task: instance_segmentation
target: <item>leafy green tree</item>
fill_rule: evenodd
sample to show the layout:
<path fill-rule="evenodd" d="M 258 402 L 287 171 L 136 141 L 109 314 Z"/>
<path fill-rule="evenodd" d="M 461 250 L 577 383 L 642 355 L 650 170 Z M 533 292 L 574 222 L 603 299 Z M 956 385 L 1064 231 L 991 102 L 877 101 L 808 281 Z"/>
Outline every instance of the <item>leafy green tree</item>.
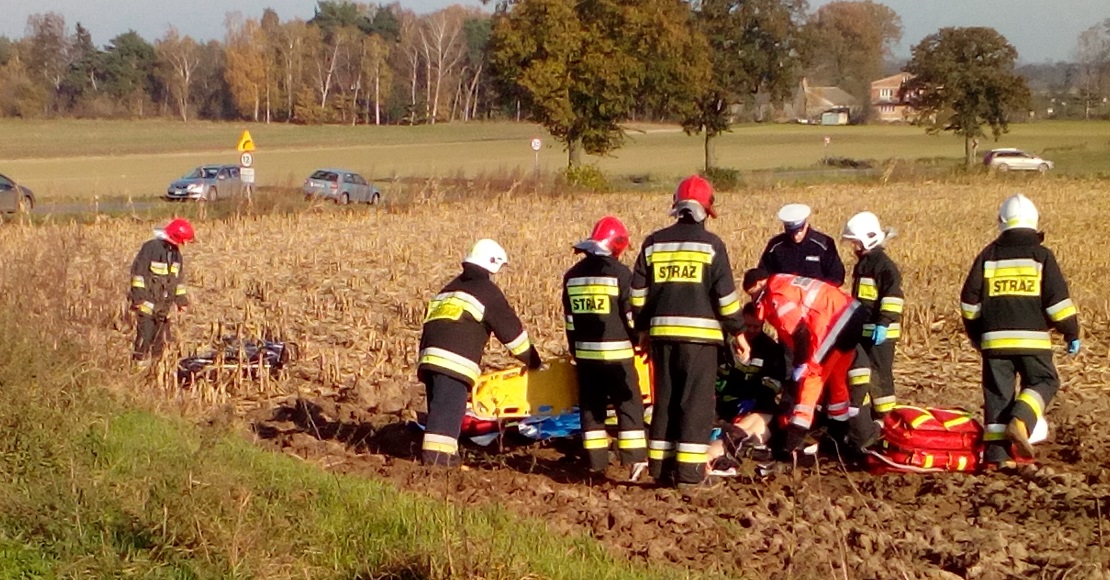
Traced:
<path fill-rule="evenodd" d="M 766 93 L 776 98 L 789 94 L 798 80 L 798 29 L 805 10 L 805 0 L 702 0 L 694 4 L 696 29 L 708 40 L 711 63 L 711 78 L 696 100 L 696 110 L 683 119 L 683 128 L 690 136 L 704 131 L 705 170 L 716 167 L 715 138 L 731 129 L 732 105 L 752 100 L 757 93 Z"/>
<path fill-rule="evenodd" d="M 708 74 L 708 58 L 696 45 L 700 38 L 687 28 L 688 7 L 679 0 L 517 0 L 499 3 L 492 27 L 490 42 L 490 66 L 505 95 L 518 100 L 534 118 L 567 146 L 569 167 L 581 165 L 583 151 L 600 156 L 620 147 L 624 134 L 620 124 L 643 103 L 662 111 L 678 108 L 701 91 Z"/>
<path fill-rule="evenodd" d="M 966 163 L 969 168 L 974 162 L 974 140 L 984 136 L 983 125 L 989 126 L 995 140 L 1008 131 L 1009 117 L 1015 112 L 1028 110 L 1030 94 L 1024 79 L 1013 71 L 1018 52 L 1003 36 L 992 28 L 980 27 L 955 28 L 948 27 L 928 36 L 912 48 L 912 57 L 905 70 L 915 76 L 903 86 L 903 95 L 914 110 L 915 119 L 933 135 L 946 130 L 964 138 Z"/>
<path fill-rule="evenodd" d="M 93 43 L 90 32 L 81 23 L 77 23 L 75 32 L 70 44 L 71 60 L 67 74 L 61 85 L 60 92 L 68 108 L 72 109 L 90 93 L 94 93 L 98 90 L 100 62 L 102 55 Z"/>
<path fill-rule="evenodd" d="M 154 73 L 157 63 L 155 48 L 132 29 L 111 39 L 101 61 L 105 89 L 109 94 L 126 103 L 130 112 L 142 117 L 154 86 Z"/>
<path fill-rule="evenodd" d="M 869 1 L 839 0 L 822 6 L 810 17 L 802 30 L 804 53 L 809 75 L 823 83 L 841 87 L 860 99 L 867 100 L 871 82 L 882 76 L 884 61 L 891 57 L 893 48 L 902 38 L 902 24 L 899 15 L 888 6 Z"/>

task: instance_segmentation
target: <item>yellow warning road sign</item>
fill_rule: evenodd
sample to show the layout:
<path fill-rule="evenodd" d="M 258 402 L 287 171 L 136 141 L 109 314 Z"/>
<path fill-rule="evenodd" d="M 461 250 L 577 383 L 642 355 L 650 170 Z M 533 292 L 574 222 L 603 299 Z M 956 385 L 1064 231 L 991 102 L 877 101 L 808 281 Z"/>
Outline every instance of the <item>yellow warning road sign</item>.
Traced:
<path fill-rule="evenodd" d="M 244 130 L 238 142 L 237 149 L 240 152 L 249 152 L 255 150 L 255 145 L 249 131 Z"/>

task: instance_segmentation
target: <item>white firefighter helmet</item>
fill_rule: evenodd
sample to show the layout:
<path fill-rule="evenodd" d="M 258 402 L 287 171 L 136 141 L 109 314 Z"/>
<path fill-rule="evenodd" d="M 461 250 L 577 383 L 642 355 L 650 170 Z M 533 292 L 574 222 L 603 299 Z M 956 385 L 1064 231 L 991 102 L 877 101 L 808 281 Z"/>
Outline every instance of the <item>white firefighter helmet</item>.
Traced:
<path fill-rule="evenodd" d="M 881 245 L 885 240 L 887 235 L 882 229 L 879 219 L 874 213 L 866 211 L 855 214 L 848 220 L 841 235 L 842 239 L 858 241 L 865 252 Z"/>
<path fill-rule="evenodd" d="M 1000 205 L 998 218 L 1000 231 L 1006 231 L 1011 229 L 1024 228 L 1038 230 L 1039 213 L 1033 202 L 1022 194 L 1018 193 L 1008 198 Z"/>
<path fill-rule="evenodd" d="M 506 251 L 495 241 L 491 239 L 482 239 L 477 241 L 463 261 L 483 268 L 491 273 L 496 274 L 504 264 L 508 264 L 508 259 Z"/>

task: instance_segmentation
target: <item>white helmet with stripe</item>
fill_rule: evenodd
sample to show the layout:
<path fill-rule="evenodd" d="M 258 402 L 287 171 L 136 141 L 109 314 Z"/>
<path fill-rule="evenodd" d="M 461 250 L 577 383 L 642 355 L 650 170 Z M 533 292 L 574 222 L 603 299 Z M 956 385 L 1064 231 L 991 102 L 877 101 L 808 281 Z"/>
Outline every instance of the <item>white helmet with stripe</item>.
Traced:
<path fill-rule="evenodd" d="M 1000 231 L 1022 228 L 1037 230 L 1039 217 L 1039 213 L 1033 202 L 1022 194 L 1018 193 L 1006 199 L 1000 206 L 998 218 Z"/>
<path fill-rule="evenodd" d="M 495 241 L 491 239 L 481 239 L 475 243 L 468 255 L 464 258 L 464 262 L 476 265 L 488 271 L 492 274 L 496 274 L 504 264 L 508 264 L 508 259 L 506 251 Z"/>
<path fill-rule="evenodd" d="M 885 241 L 887 234 L 883 231 L 879 219 L 874 213 L 865 211 L 858 213 L 848 220 L 841 235 L 842 239 L 858 241 L 865 252 L 871 250 L 880 245 Z"/>

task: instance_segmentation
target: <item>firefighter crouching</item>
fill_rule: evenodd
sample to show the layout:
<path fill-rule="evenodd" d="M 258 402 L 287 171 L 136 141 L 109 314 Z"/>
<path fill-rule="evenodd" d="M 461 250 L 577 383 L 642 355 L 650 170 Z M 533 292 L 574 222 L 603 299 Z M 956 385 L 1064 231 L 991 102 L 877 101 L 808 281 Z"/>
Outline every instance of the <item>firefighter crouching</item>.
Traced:
<path fill-rule="evenodd" d="M 184 282 L 183 259 L 180 246 L 193 241 L 195 233 L 192 225 L 185 218 L 172 219 L 164 228 L 155 231 L 154 238 L 144 243 L 134 259 L 131 268 L 131 282 L 129 294 L 130 309 L 136 313 L 136 336 L 134 341 L 132 358 L 138 365 L 144 365 L 154 358 L 161 357 L 169 330 L 169 315 L 173 309 L 184 310 L 188 305 L 187 291 Z"/>
<path fill-rule="evenodd" d="M 505 250 L 493 240 L 483 239 L 477 242 L 463 261 L 461 274 L 447 284 L 431 301 L 427 307 L 419 350 L 418 377 L 425 384 L 428 412 L 422 446 L 422 462 L 427 465 L 458 466 L 458 441 L 469 391 L 481 373 L 481 357 L 491 332 L 508 348 L 513 355 L 533 369 L 539 368 L 542 362 L 516 314 L 501 291 L 491 279 L 508 260 Z"/>
<path fill-rule="evenodd" d="M 985 444 L 984 461 L 988 467 L 1010 467 L 1018 458 L 1027 462 L 1033 459 L 1030 432 L 1045 413 L 1059 386 L 1059 378 L 1052 357 L 1050 327 L 1063 334 L 1069 355 L 1077 354 L 1080 348 L 1077 310 L 1069 296 L 1067 284 L 1052 251 L 1043 245 L 1043 234 L 1037 230 L 1039 214 L 1034 204 L 1023 195 L 1017 194 L 1002 202 L 998 215 L 1000 235 L 979 254 L 972 266 L 961 291 L 961 309 L 967 336 L 982 355 L 982 372 L 985 409 Z M 1015 399 L 1015 380 L 1019 375 L 1021 388 Z"/>
<path fill-rule="evenodd" d="M 645 239 L 634 268 L 631 293 L 637 331 L 649 341 L 655 379 L 653 413 L 648 446 L 649 472 L 656 481 L 685 487 L 703 482 L 714 412 L 715 381 L 719 350 L 725 342 L 725 337 L 739 335 L 744 330 L 740 315 L 741 304 L 734 283 L 726 247 L 720 238 L 706 230 L 706 218 L 716 216 L 713 206 L 714 197 L 711 185 L 698 175 L 683 180 L 675 192 L 671 213 L 678 220 L 674 224 L 651 234 Z"/>
<path fill-rule="evenodd" d="M 852 296 L 870 311 L 870 315 L 863 329 L 863 340 L 861 344 L 867 355 L 873 375 L 873 408 L 876 419 L 880 419 L 896 406 L 896 398 L 892 371 L 896 346 L 901 334 L 901 322 L 904 305 L 904 299 L 899 268 L 883 249 L 891 233 L 882 229 L 878 217 L 870 212 L 862 212 L 852 217 L 847 223 L 841 237 L 850 243 L 858 260 L 852 271 Z"/>
<path fill-rule="evenodd" d="M 874 443 L 878 436 L 878 428 L 871 418 L 868 396 L 870 372 L 863 349 L 859 348 L 866 310 L 857 301 L 837 287 L 813 278 L 782 274 L 769 275 L 765 269 L 755 268 L 746 272 L 742 282 L 743 289 L 757 302 L 759 316 L 774 328 L 783 344 L 793 355 L 793 389 L 783 394 L 785 413 L 780 416 L 778 426 L 784 431 L 776 450 L 781 458 L 796 457 L 803 447 L 806 435 L 813 425 L 818 404 L 823 404 L 829 423 L 830 434 L 839 440 L 846 440 L 850 451 L 859 452 Z M 741 359 L 750 357 L 750 348 L 741 336 Z"/>
<path fill-rule="evenodd" d="M 569 349 L 576 363 L 583 442 L 590 472 L 601 473 L 609 466 L 609 441 L 605 425 L 607 409 L 610 404 L 615 408 L 619 430 L 617 446 L 621 464 L 630 467 L 647 461 L 643 400 L 634 361 L 632 318 L 630 295 L 631 270 L 619 261 L 620 254 L 629 246 L 629 233 L 618 218 L 607 216 L 598 221 L 589 237 L 574 246 L 576 252 L 584 256 L 564 275 L 562 298 Z"/>

